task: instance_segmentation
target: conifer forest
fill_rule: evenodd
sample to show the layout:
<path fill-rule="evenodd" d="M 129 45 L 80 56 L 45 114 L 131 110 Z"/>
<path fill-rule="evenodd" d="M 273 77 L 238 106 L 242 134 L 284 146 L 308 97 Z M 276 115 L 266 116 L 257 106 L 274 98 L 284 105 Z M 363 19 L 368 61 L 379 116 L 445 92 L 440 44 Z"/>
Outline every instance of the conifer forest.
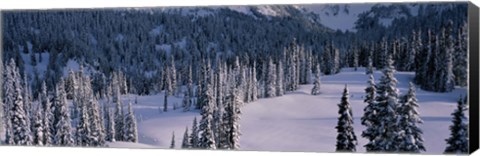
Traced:
<path fill-rule="evenodd" d="M 386 3 L 232 6 L 66 9 L 26 10 L 1 10 L 0 109 L 0 145 L 35 146 L 100 147 L 229 150 L 328 152 L 369 152 L 392 153 L 462 154 L 468 152 L 468 61 L 467 2 L 433 3 Z"/>

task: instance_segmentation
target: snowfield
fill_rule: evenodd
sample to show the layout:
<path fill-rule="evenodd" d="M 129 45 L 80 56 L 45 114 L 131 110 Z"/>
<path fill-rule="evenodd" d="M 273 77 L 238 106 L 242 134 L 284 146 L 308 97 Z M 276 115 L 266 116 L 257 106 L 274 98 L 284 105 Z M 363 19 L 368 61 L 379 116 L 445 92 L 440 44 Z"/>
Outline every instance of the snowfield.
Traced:
<path fill-rule="evenodd" d="M 247 103 L 242 109 L 242 116 L 240 128 L 242 135 L 240 139 L 241 150 L 270 151 L 335 152 L 336 137 L 337 133 L 335 127 L 337 123 L 338 113 L 338 106 L 345 84 L 347 84 L 350 94 L 350 102 L 353 112 L 355 133 L 358 139 L 357 152 L 365 152 L 364 146 L 368 141 L 361 136 L 361 132 L 366 128 L 360 124 L 360 119 L 363 114 L 363 108 L 367 105 L 363 102 L 364 90 L 367 85 L 368 75 L 365 75 L 365 68 L 359 68 L 357 72 L 349 68 L 336 75 L 322 77 L 321 94 L 316 96 L 310 95 L 310 91 L 313 85 L 301 85 L 299 90 L 292 92 L 280 97 L 261 99 L 251 103 Z M 175 138 L 176 148 L 180 148 L 185 128 L 191 129 L 192 121 L 195 116 L 200 119 L 199 111 L 195 110 L 188 112 L 181 111 L 181 97 L 169 97 L 169 112 L 160 112 L 160 108 L 163 108 L 163 94 L 149 96 L 138 96 L 138 104 L 133 106 L 138 121 L 139 143 L 125 143 L 121 142 L 109 143 L 109 147 L 136 148 L 169 148 L 173 132 L 175 132 Z M 445 139 L 450 136 L 451 114 L 455 108 L 457 99 L 467 93 L 466 88 L 457 88 L 451 93 L 437 93 L 425 91 L 418 88 L 416 90 L 418 102 L 420 106 L 418 110 L 424 123 L 419 126 L 423 131 L 424 143 L 428 154 L 442 154 L 446 146 Z M 398 87 L 402 95 L 408 91 L 408 83 L 413 80 L 414 72 L 397 72 L 395 76 L 399 82 Z M 374 75 L 376 83 L 382 75 L 381 71 L 375 71 Z M 129 99 L 134 100 L 134 96 L 130 95 L 124 97 L 126 105 Z M 173 103 L 178 103 L 179 109 L 173 110 Z"/>

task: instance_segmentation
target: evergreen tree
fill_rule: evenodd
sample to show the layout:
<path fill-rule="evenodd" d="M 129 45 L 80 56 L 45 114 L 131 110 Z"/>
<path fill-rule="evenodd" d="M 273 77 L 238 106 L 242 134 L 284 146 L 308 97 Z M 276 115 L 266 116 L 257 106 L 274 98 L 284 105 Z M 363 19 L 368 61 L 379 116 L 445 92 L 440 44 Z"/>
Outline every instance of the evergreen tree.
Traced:
<path fill-rule="evenodd" d="M 190 111 L 191 103 L 191 101 L 188 91 L 184 93 L 184 96 L 182 102 L 183 111 L 185 112 Z"/>
<path fill-rule="evenodd" d="M 130 142 L 134 142 L 134 143 L 138 142 L 138 135 L 137 124 L 135 116 L 133 111 L 131 102 L 129 102 L 128 108 L 128 112 L 126 116 L 124 128 L 124 141 Z"/>
<path fill-rule="evenodd" d="M 359 53 L 357 49 L 355 48 L 351 51 L 353 51 L 353 66 L 355 71 L 357 71 L 357 69 L 359 65 L 359 60 L 358 56 L 359 58 Z"/>
<path fill-rule="evenodd" d="M 10 136 L 13 142 L 9 144 L 18 145 L 32 145 L 32 139 L 29 121 L 24 105 L 25 100 L 23 98 L 22 86 L 20 82 L 20 75 L 18 69 L 13 61 L 12 63 L 11 61 L 10 66 L 12 77 L 6 77 L 8 78 L 12 78 L 13 82 L 13 92 L 12 101 L 10 109 L 11 114 L 10 115 L 11 136 Z"/>
<path fill-rule="evenodd" d="M 315 73 L 314 87 L 312 89 L 311 94 L 314 95 L 318 95 L 320 92 L 321 81 L 320 80 L 321 75 L 320 66 L 321 65 L 317 64 L 315 70 L 316 70 Z"/>
<path fill-rule="evenodd" d="M 373 64 L 372 59 L 370 56 L 368 59 L 368 65 L 366 70 L 366 74 L 373 74 Z"/>
<path fill-rule="evenodd" d="M 354 132 L 353 125 L 353 118 L 352 109 L 350 105 L 349 98 L 349 94 L 348 89 L 346 84 L 345 87 L 342 98 L 341 99 L 341 103 L 337 105 L 339 106 L 339 110 L 338 112 L 340 116 L 338 119 L 338 123 L 336 127 L 338 133 L 337 138 L 336 151 L 349 152 L 354 152 L 356 151 L 357 139 Z"/>
<path fill-rule="evenodd" d="M 252 69 L 252 73 L 251 77 L 252 79 L 251 83 L 252 87 L 251 86 L 252 92 L 252 101 L 256 101 L 259 96 L 258 93 L 258 86 L 257 77 L 256 66 L 256 62 L 254 62 L 253 65 Z"/>
<path fill-rule="evenodd" d="M 70 118 L 66 96 L 66 93 L 64 87 L 64 82 L 62 78 L 57 85 L 56 90 L 56 94 L 55 98 L 54 109 L 56 110 L 55 117 L 55 121 L 57 121 L 55 125 L 55 145 L 62 146 L 73 146 L 74 141 L 72 137 L 72 133 L 71 120 Z"/>
<path fill-rule="evenodd" d="M 187 91 L 188 97 L 193 97 L 193 83 L 192 68 L 191 66 L 188 67 L 187 76 Z"/>
<path fill-rule="evenodd" d="M 90 141 L 91 137 L 92 139 L 90 125 L 89 116 L 86 103 L 82 103 L 81 105 L 80 103 L 80 110 L 79 108 L 80 114 L 80 118 L 78 123 L 76 127 L 76 132 L 75 137 L 76 137 L 75 141 L 77 146 L 91 146 Z"/>
<path fill-rule="evenodd" d="M 446 138 L 447 146 L 445 150 L 445 153 L 460 154 L 464 154 L 468 153 L 469 146 L 468 129 L 468 120 L 466 117 L 464 112 L 468 110 L 467 105 L 462 98 L 459 98 L 458 102 L 457 103 L 457 107 L 452 114 L 453 118 L 452 119 L 452 123 L 453 123 L 449 128 L 451 132 L 450 136 L 447 140 Z"/>
<path fill-rule="evenodd" d="M 266 97 L 275 97 L 276 95 L 276 78 L 277 74 L 275 70 L 276 67 L 271 58 L 269 59 L 268 68 L 268 76 L 267 76 L 265 92 Z"/>
<path fill-rule="evenodd" d="M 196 117 L 195 116 L 193 122 L 192 127 L 192 131 L 190 137 L 190 144 L 191 148 L 198 148 L 198 140 L 199 142 L 198 134 L 197 121 Z"/>
<path fill-rule="evenodd" d="M 124 138 L 124 135 L 123 130 L 125 126 L 124 123 L 124 118 L 123 105 L 120 100 L 119 98 L 116 100 L 114 100 L 116 106 L 115 109 L 115 140 L 118 141 L 124 141 L 123 136 Z M 115 88 L 119 88 L 117 87 L 112 87 Z"/>
<path fill-rule="evenodd" d="M 376 136 L 374 141 L 376 142 L 377 147 L 374 148 L 384 152 L 392 152 L 396 151 L 398 146 L 395 142 L 395 138 L 397 137 L 397 116 L 396 112 L 398 105 L 398 100 L 399 92 L 396 86 L 398 82 L 394 76 L 395 70 L 393 63 L 392 56 L 390 55 L 387 60 L 387 64 L 386 65 L 379 83 L 376 87 L 377 87 L 377 95 L 375 100 L 376 102 L 378 113 L 377 118 L 379 122 L 378 127 L 375 131 Z"/>
<path fill-rule="evenodd" d="M 331 73 L 334 74 L 339 73 L 340 71 L 340 50 L 337 48 L 336 47 L 333 51 L 333 55 L 332 53 L 333 59 L 333 65 L 332 69 L 333 68 Z"/>
<path fill-rule="evenodd" d="M 304 83 L 308 84 L 312 84 L 312 64 L 313 66 L 311 55 L 312 55 L 310 50 L 307 54 L 306 58 L 304 59 L 306 59 L 305 76 L 306 82 Z M 283 73 L 280 75 L 277 76 L 282 77 L 283 77 Z M 279 61 L 279 64 L 281 64 L 281 61 Z M 283 66 L 282 68 L 279 69 L 283 70 Z"/>
<path fill-rule="evenodd" d="M 361 124 L 367 127 L 366 128 L 362 133 L 362 137 L 363 137 L 367 138 L 369 142 L 365 145 L 366 151 L 368 152 L 373 151 L 377 151 L 379 146 L 380 145 L 376 145 L 375 138 L 378 134 L 376 134 L 378 129 L 378 125 L 379 123 L 377 115 L 378 115 L 377 104 L 375 100 L 376 98 L 376 88 L 373 75 L 371 74 L 369 75 L 369 79 L 367 82 L 368 85 L 365 91 L 366 94 L 364 102 L 368 104 L 367 105 L 364 109 L 364 114 L 361 119 Z"/>
<path fill-rule="evenodd" d="M 241 111 L 240 106 L 241 108 L 242 102 L 238 96 L 238 89 L 233 89 L 231 94 L 232 94 L 231 100 L 233 100 L 230 104 L 228 110 L 227 108 L 228 113 L 229 123 L 228 121 L 229 126 L 227 130 L 229 140 L 228 138 L 227 142 L 229 146 L 229 149 L 233 149 L 236 150 L 240 148 L 239 139 L 241 134 L 240 131 L 240 123 L 239 125 Z"/>
<path fill-rule="evenodd" d="M 423 123 L 419 116 L 417 109 L 419 106 L 417 102 L 415 90 L 413 83 L 410 82 L 410 86 L 408 92 L 405 96 L 403 102 L 399 108 L 397 112 L 398 112 L 398 117 L 399 135 L 397 139 L 398 144 L 400 152 L 411 152 L 418 153 L 421 151 L 425 151 L 425 146 L 424 148 L 423 142 L 422 131 L 417 124 Z"/>
<path fill-rule="evenodd" d="M 107 118 L 106 135 L 106 141 L 115 142 L 116 140 L 115 138 L 116 134 L 115 127 L 116 129 L 115 121 L 115 117 L 110 108 L 105 109 L 107 110 L 106 113 L 108 117 Z"/>
<path fill-rule="evenodd" d="M 455 76 L 455 84 L 463 87 L 468 85 L 468 80 L 468 50 L 468 32 L 467 23 L 463 23 L 465 24 L 458 30 L 457 35 L 455 50 L 456 52 L 453 53 L 453 60 L 454 58 L 453 67 L 453 72 Z"/>
<path fill-rule="evenodd" d="M 172 137 L 170 147 L 170 149 L 174 149 L 175 147 L 175 135 L 173 131 L 172 133 Z"/>
<path fill-rule="evenodd" d="M 181 148 L 184 149 L 190 148 L 190 144 L 188 132 L 188 127 L 186 127 L 182 142 L 182 144 Z"/>
<path fill-rule="evenodd" d="M 19 80 L 15 78 L 16 65 L 14 59 L 11 59 L 6 67 L 5 72 L 4 78 L 5 83 L 3 83 L 3 95 L 5 98 L 3 102 L 3 112 L 5 120 L 5 129 L 5 143 L 8 144 L 14 144 L 13 137 L 13 131 L 12 127 L 11 116 L 12 114 L 11 109 L 15 102 L 16 85 L 18 85 Z"/>
<path fill-rule="evenodd" d="M 324 49 L 322 57 L 324 58 L 322 58 L 323 66 L 322 64 L 324 74 L 327 75 L 333 74 L 332 70 L 335 68 L 333 66 L 332 53 L 331 45 L 326 43 L 324 46 Z"/>
<path fill-rule="evenodd" d="M 33 121 L 32 125 L 33 127 L 32 131 L 33 141 L 33 145 L 43 146 L 45 141 L 44 140 L 45 138 L 44 133 L 44 129 L 42 112 L 45 112 L 41 109 L 40 105 L 37 105 L 37 107 L 35 111 L 33 112 L 35 113 L 32 121 Z"/>
<path fill-rule="evenodd" d="M 165 92 L 164 97 L 163 108 L 163 112 L 167 112 L 168 110 L 168 94 L 170 93 Z"/>
<path fill-rule="evenodd" d="M 284 72 L 283 65 L 282 61 L 279 61 L 277 65 L 276 72 L 277 70 L 276 79 L 276 96 L 282 96 L 284 93 Z M 307 77 L 309 81 L 311 78 L 311 72 L 309 72 L 310 74 L 306 74 L 308 75 Z M 309 63 L 311 63 L 310 61 Z M 308 64 L 307 66 L 309 66 Z M 309 83 L 311 82 L 307 82 Z M 253 85 L 255 85 L 254 83 Z"/>
<path fill-rule="evenodd" d="M 211 84 L 207 81 L 210 81 L 210 78 L 207 78 L 203 86 L 205 86 L 204 88 L 204 92 L 202 95 L 201 101 L 200 101 L 202 106 L 201 113 L 202 119 L 201 117 L 199 128 L 199 132 L 200 136 L 198 144 L 198 147 L 204 149 L 216 149 L 215 142 L 214 134 L 212 128 L 213 117 L 214 105 L 214 101 L 213 92 L 211 86 Z M 204 72 L 209 75 L 210 72 Z M 210 70 L 205 70 L 208 71 Z"/>
<path fill-rule="evenodd" d="M 170 59 L 171 63 L 170 61 L 170 66 L 169 66 L 170 68 L 168 73 L 171 75 L 169 75 L 170 81 L 169 79 L 170 84 L 169 84 L 171 88 L 171 90 L 169 90 L 169 94 L 172 95 L 176 93 L 177 89 L 177 78 L 176 80 L 177 74 L 175 65 L 175 61 L 173 55 L 169 55 L 172 57 Z"/>
<path fill-rule="evenodd" d="M 440 92 L 451 92 L 454 88 L 454 83 L 455 77 L 453 73 L 453 61 L 452 54 L 454 51 L 454 47 L 452 35 L 451 36 L 452 30 L 452 26 L 453 22 L 449 21 L 447 25 L 447 28 L 443 29 L 442 34 L 442 39 L 441 44 L 442 48 L 440 50 L 441 52 L 437 58 L 440 66 L 438 66 L 437 65 L 439 77 L 438 75 L 439 80 L 438 89 L 436 89 Z"/>
<path fill-rule="evenodd" d="M 42 83 L 40 98 L 40 105 L 42 106 L 43 114 L 43 118 L 42 116 L 43 122 L 43 126 L 44 126 L 43 130 L 43 134 L 44 138 L 43 141 L 45 142 L 42 144 L 47 146 L 53 144 L 53 135 L 51 134 L 54 134 L 53 127 L 54 129 L 53 120 L 54 116 L 51 108 L 52 106 L 52 102 L 51 104 L 50 99 L 47 93 L 47 90 L 45 82 Z"/>

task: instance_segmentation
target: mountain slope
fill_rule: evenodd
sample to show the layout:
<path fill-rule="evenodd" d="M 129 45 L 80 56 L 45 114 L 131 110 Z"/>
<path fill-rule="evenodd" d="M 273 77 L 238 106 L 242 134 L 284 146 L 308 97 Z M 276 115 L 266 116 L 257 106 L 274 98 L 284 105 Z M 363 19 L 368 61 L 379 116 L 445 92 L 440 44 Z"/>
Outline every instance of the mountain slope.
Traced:
<path fill-rule="evenodd" d="M 350 101 L 353 111 L 355 133 L 358 139 L 357 152 L 364 152 L 365 139 L 360 136 L 365 127 L 360 124 L 360 119 L 363 114 L 363 108 L 367 105 L 363 102 L 364 90 L 368 76 L 364 74 L 364 68 L 358 70 L 346 69 L 336 75 L 322 77 L 321 95 L 315 96 L 309 95 L 312 85 L 302 85 L 299 90 L 292 92 L 280 97 L 261 99 L 255 102 L 246 104 L 242 109 L 241 123 L 240 127 L 242 135 L 240 139 L 241 150 L 282 151 L 334 152 L 337 132 L 335 128 L 338 116 L 337 112 L 343 86 L 348 83 L 350 95 Z M 139 123 L 139 139 L 141 144 L 145 144 L 160 148 L 169 148 L 171 136 L 175 131 L 177 148 L 179 148 L 186 125 L 190 130 L 194 115 L 200 118 L 198 111 L 184 112 L 177 109 L 159 113 L 159 109 L 163 100 L 163 94 L 138 97 L 138 104 L 133 106 Z M 434 93 L 417 89 L 417 96 L 420 106 L 418 110 L 424 122 L 420 127 L 424 133 L 425 144 L 427 151 L 424 153 L 442 153 L 446 145 L 444 139 L 450 135 L 448 127 L 451 123 L 450 113 L 454 110 L 458 96 L 466 93 L 466 88 L 458 88 L 450 93 Z M 410 72 L 400 72 L 395 75 L 399 82 L 400 93 L 405 94 L 408 88 L 408 82 L 413 79 L 414 74 Z M 170 103 L 180 103 L 182 97 L 169 97 Z M 377 71 L 373 74 L 377 80 L 381 77 L 381 73 Z M 122 144 L 111 144 L 111 147 L 129 147 Z M 133 147 L 142 147 L 146 145 L 132 146 Z"/>

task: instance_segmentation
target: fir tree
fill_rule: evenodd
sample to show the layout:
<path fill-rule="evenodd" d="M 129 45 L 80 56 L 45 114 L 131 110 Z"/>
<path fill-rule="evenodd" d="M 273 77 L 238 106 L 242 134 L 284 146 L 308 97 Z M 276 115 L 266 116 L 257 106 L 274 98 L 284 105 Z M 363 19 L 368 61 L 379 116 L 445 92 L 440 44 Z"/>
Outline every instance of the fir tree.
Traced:
<path fill-rule="evenodd" d="M 445 150 L 445 153 L 460 154 L 464 154 L 468 153 L 469 146 L 468 129 L 468 120 L 466 117 L 464 112 L 468 110 L 467 105 L 462 98 L 459 98 L 458 102 L 457 103 L 457 107 L 452 114 L 453 118 L 452 119 L 452 124 L 449 128 L 451 132 L 450 136 L 447 140 L 446 138 L 447 146 Z"/>
<path fill-rule="evenodd" d="M 122 104 L 117 103 L 117 105 L 115 109 L 115 120 L 114 118 L 115 124 L 115 136 L 116 134 L 115 140 L 118 141 L 124 141 L 123 136 L 124 136 L 123 129 L 125 125 L 124 117 L 123 106 Z"/>
<path fill-rule="evenodd" d="M 173 131 L 172 133 L 172 137 L 170 147 L 170 149 L 174 149 L 175 147 L 175 135 Z"/>
<path fill-rule="evenodd" d="M 377 95 L 375 100 L 376 102 L 378 113 L 377 118 L 379 122 L 375 134 L 377 135 L 374 141 L 376 142 L 377 147 L 374 148 L 384 152 L 392 152 L 396 151 L 398 146 L 395 142 L 395 138 L 397 137 L 397 124 L 396 126 L 397 116 L 396 112 L 398 105 L 398 100 L 399 92 L 396 86 L 398 82 L 394 76 L 395 70 L 393 65 L 393 61 L 391 55 L 387 58 L 387 63 L 383 71 L 383 75 L 380 79 L 380 83 L 376 86 L 377 88 Z"/>
<path fill-rule="evenodd" d="M 425 146 L 424 148 L 423 142 L 422 131 L 417 124 L 423 123 L 419 116 L 417 109 L 419 106 L 417 102 L 415 90 L 413 83 L 410 82 L 410 86 L 408 92 L 405 96 L 403 102 L 399 108 L 397 112 L 398 112 L 398 117 L 399 135 L 397 139 L 398 144 L 400 152 L 411 152 L 418 153 L 421 151 L 425 151 Z"/>
<path fill-rule="evenodd" d="M 377 131 L 379 122 L 377 116 L 378 115 L 377 104 L 375 100 L 376 98 L 376 88 L 373 75 L 371 74 L 369 75 L 369 79 L 367 82 L 368 86 L 365 90 L 366 95 L 364 101 L 367 105 L 364 109 L 364 114 L 361 119 L 361 124 L 367 127 L 366 128 L 362 133 L 362 137 L 363 137 L 367 138 L 369 142 L 365 145 L 366 150 L 367 152 L 374 151 L 378 150 L 378 146 L 374 140 L 377 135 Z"/>
<path fill-rule="evenodd" d="M 40 105 L 42 106 L 43 112 L 43 118 L 42 116 L 43 122 L 43 126 L 44 126 L 43 130 L 43 134 L 44 138 L 43 141 L 45 142 L 42 144 L 47 146 L 53 144 L 53 137 L 52 135 L 54 131 L 53 130 L 54 127 L 53 122 L 53 117 L 54 119 L 53 113 L 51 108 L 52 106 L 52 102 L 51 104 L 50 99 L 47 93 L 47 90 L 45 82 L 42 83 L 40 98 Z"/>
<path fill-rule="evenodd" d="M 315 68 L 316 72 L 315 70 L 315 75 L 314 86 L 311 91 L 311 94 L 314 95 L 318 95 L 320 92 L 321 80 L 320 82 L 321 73 L 319 64 L 317 64 Z"/>
<path fill-rule="evenodd" d="M 35 113 L 32 121 L 33 121 L 32 125 L 33 127 L 32 131 L 33 139 L 33 145 L 43 146 L 45 141 L 43 140 L 45 139 L 44 132 L 43 117 L 42 112 L 45 112 L 41 109 L 40 105 L 37 105 L 37 107 L 35 111 L 33 112 Z"/>
<path fill-rule="evenodd" d="M 126 116 L 124 128 L 125 132 L 124 133 L 124 140 L 128 142 L 134 142 L 134 143 L 138 142 L 138 135 L 137 124 L 135 116 L 133 111 L 131 102 L 129 102 L 128 108 L 128 112 Z"/>
<path fill-rule="evenodd" d="M 276 77 L 277 75 L 276 84 L 276 96 L 282 96 L 284 93 L 284 72 L 283 65 L 282 61 L 279 61 L 277 65 L 276 72 L 277 72 Z M 310 82 L 311 72 L 308 72 L 307 77 Z M 309 64 L 311 63 L 309 60 Z M 308 64 L 307 66 L 309 66 Z M 310 83 L 309 81 L 308 83 Z M 255 85 L 254 83 L 253 85 Z"/>
<path fill-rule="evenodd" d="M 168 110 L 168 94 L 170 93 L 165 92 L 164 97 L 163 108 L 163 112 L 167 112 Z"/>
<path fill-rule="evenodd" d="M 55 115 L 55 121 L 57 121 L 55 125 L 55 145 L 62 146 L 73 146 L 74 141 L 72 137 L 72 131 L 70 115 L 68 108 L 66 94 L 64 87 L 64 83 L 63 79 L 61 79 L 56 88 L 55 104 L 54 106 L 57 113 Z"/>
<path fill-rule="evenodd" d="M 268 76 L 267 76 L 265 92 L 266 97 L 275 97 L 276 95 L 276 78 L 277 74 L 275 70 L 275 66 L 276 67 L 272 60 L 273 59 L 269 59 L 268 68 Z"/>
<path fill-rule="evenodd" d="M 107 112 L 106 113 L 108 117 L 107 116 L 106 137 L 106 141 L 114 142 L 116 141 L 115 136 L 116 136 L 115 125 L 115 117 L 110 108 L 106 108 Z"/>
<path fill-rule="evenodd" d="M 84 103 L 82 104 L 80 104 L 80 110 L 79 108 L 80 114 L 80 120 L 77 125 L 76 128 L 76 133 L 75 137 L 76 137 L 75 141 L 77 146 L 91 146 L 90 141 L 91 137 L 92 138 L 91 134 L 90 123 L 89 118 L 90 118 L 88 113 L 86 104 Z"/>
<path fill-rule="evenodd" d="M 212 97 L 213 92 L 211 86 L 209 82 L 205 82 L 205 88 L 202 99 L 200 99 L 202 104 L 201 115 L 202 117 L 200 121 L 199 129 L 200 139 L 199 137 L 198 147 L 204 149 L 216 149 L 215 142 L 214 134 L 212 128 L 213 116 L 214 106 L 213 95 Z M 207 80 L 209 80 L 208 77 Z"/>
<path fill-rule="evenodd" d="M 251 83 L 252 87 L 251 86 L 252 92 L 251 90 L 252 94 L 252 101 L 256 101 L 259 95 L 258 94 L 258 87 L 256 67 L 256 62 L 254 62 L 253 65 L 252 69 L 252 73 L 251 77 L 252 79 Z"/>
<path fill-rule="evenodd" d="M 190 111 L 191 104 L 191 100 L 189 95 L 188 92 L 188 91 L 184 93 L 184 96 L 182 102 L 183 111 L 185 112 Z"/>
<path fill-rule="evenodd" d="M 440 66 L 436 66 L 439 68 L 438 71 L 439 76 L 437 77 L 440 79 L 437 90 L 440 92 L 451 92 L 454 88 L 454 83 L 455 77 L 453 73 L 453 62 L 452 53 L 454 53 L 454 48 L 453 39 L 451 35 L 452 31 L 452 21 L 448 21 L 447 28 L 443 29 L 442 34 L 442 36 L 441 47 L 442 45 L 440 56 L 436 58 L 440 59 L 438 61 Z"/>
<path fill-rule="evenodd" d="M 454 58 L 453 67 L 453 72 L 455 76 L 455 84 L 463 87 L 468 85 L 468 67 L 467 69 L 468 64 L 468 49 L 467 51 L 468 45 L 467 47 L 468 41 L 468 27 L 467 23 L 463 23 L 465 24 L 458 30 L 455 48 L 456 52 L 454 52 L 453 60 Z"/>
<path fill-rule="evenodd" d="M 190 137 L 190 144 L 191 148 L 198 148 L 198 142 L 199 140 L 198 135 L 197 120 L 195 116 L 193 122 L 192 127 L 192 131 Z"/>
<path fill-rule="evenodd" d="M 373 74 L 373 64 L 372 59 L 370 56 L 368 59 L 368 65 L 366 70 L 366 74 Z"/>
<path fill-rule="evenodd" d="M 181 148 L 184 149 L 190 148 L 190 144 L 188 132 L 188 127 L 186 127 L 182 142 L 182 144 Z"/>
<path fill-rule="evenodd" d="M 354 132 L 353 125 L 353 118 L 352 109 L 350 105 L 349 98 L 349 94 L 348 89 L 346 84 L 345 87 L 342 98 L 341 99 L 341 103 L 337 105 L 339 106 L 339 110 L 338 112 L 340 116 L 338 119 L 338 123 L 336 127 L 338 133 L 337 138 L 336 151 L 349 152 L 354 152 L 356 151 L 357 139 Z"/>
<path fill-rule="evenodd" d="M 13 61 L 12 63 L 11 61 L 10 66 L 12 77 L 6 77 L 8 78 L 12 78 L 13 84 L 13 90 L 12 101 L 10 109 L 11 114 L 10 115 L 11 136 L 7 137 L 7 138 L 11 137 L 12 141 L 10 144 L 17 145 L 32 145 L 32 139 L 29 121 L 24 105 L 24 99 L 22 90 L 22 86 L 20 83 L 20 75 L 18 69 Z"/>
<path fill-rule="evenodd" d="M 240 148 L 239 139 L 241 134 L 240 131 L 240 126 L 239 124 L 241 111 L 240 106 L 241 108 L 242 102 L 238 96 L 238 89 L 234 89 L 233 91 L 232 89 L 232 103 L 230 103 L 230 107 L 228 110 L 230 115 L 229 116 L 229 129 L 227 129 L 229 138 L 228 141 L 229 148 L 235 150 Z"/>

